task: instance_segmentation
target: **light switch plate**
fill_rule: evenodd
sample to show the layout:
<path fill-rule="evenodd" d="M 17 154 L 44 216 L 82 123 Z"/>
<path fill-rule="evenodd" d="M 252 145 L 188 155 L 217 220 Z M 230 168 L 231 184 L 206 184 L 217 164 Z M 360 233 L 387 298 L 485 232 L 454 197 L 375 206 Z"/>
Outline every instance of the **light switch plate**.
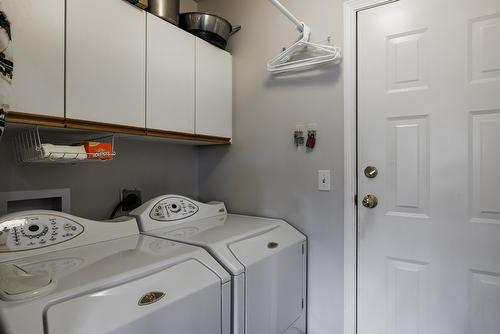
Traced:
<path fill-rule="evenodd" d="M 319 170 L 318 173 L 318 190 L 321 191 L 331 191 L 331 171 L 329 170 Z"/>

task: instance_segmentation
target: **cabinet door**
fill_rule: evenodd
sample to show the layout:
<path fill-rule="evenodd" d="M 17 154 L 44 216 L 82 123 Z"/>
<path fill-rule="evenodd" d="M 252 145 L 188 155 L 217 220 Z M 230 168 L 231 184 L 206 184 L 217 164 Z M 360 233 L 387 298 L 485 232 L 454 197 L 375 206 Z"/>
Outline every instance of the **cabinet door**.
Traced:
<path fill-rule="evenodd" d="M 11 33 L 12 39 L 9 43 L 7 35 L 2 29 L 1 43 L 1 49 L 8 47 L 4 52 L 7 59 L 11 59 L 14 63 L 12 85 L 6 81 L 4 77 L 0 77 L 1 84 L 0 103 L 10 104 L 9 110 L 48 116 L 64 117 L 64 40 L 65 20 L 64 16 L 65 6 L 65 0 L 7 0 L 0 4 L 0 10 L 4 11 L 11 26 Z"/>
<path fill-rule="evenodd" d="M 148 14 L 147 25 L 147 95 L 146 128 L 188 133 L 194 133 L 195 93 L 195 37 L 173 25 L 153 15 Z"/>
<path fill-rule="evenodd" d="M 196 47 L 196 133 L 199 134 L 231 138 L 232 134 L 232 57 L 229 53 L 218 48 L 202 40 L 197 38 Z"/>
<path fill-rule="evenodd" d="M 145 63 L 146 13 L 122 0 L 72 0 L 67 2 L 67 8 L 66 103 L 66 118 L 138 127 L 145 127 Z"/>

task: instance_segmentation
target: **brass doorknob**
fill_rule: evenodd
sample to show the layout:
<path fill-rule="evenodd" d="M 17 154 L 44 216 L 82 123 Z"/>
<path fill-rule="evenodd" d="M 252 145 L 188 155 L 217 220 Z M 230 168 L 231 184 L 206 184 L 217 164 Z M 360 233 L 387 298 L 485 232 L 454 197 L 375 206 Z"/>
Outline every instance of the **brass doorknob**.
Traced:
<path fill-rule="evenodd" d="M 371 208 L 370 209 L 377 207 L 378 203 L 378 199 L 375 195 L 369 194 L 364 197 L 362 201 L 362 205 L 367 208 Z"/>

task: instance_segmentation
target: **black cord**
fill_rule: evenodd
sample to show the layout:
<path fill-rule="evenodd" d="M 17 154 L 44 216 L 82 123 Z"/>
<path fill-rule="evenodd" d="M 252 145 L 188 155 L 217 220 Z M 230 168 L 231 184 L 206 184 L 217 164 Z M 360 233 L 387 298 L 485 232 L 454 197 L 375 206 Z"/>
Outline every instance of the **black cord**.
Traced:
<path fill-rule="evenodd" d="M 140 197 L 135 194 L 129 194 L 115 207 L 111 215 L 110 219 L 114 219 L 117 212 L 120 207 L 129 206 L 132 206 L 132 207 L 131 210 L 138 206 L 138 203 L 140 206 Z M 135 204 L 135 206 L 131 205 Z"/>
<path fill-rule="evenodd" d="M 110 217 L 110 219 L 114 219 L 116 214 L 118 210 L 122 205 L 124 201 L 121 201 L 114 209 Z"/>

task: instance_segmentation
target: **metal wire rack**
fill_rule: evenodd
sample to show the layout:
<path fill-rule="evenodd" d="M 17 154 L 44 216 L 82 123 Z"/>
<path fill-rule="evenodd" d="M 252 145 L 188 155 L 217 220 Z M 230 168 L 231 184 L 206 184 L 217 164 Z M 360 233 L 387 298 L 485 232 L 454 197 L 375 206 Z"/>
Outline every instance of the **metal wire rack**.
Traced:
<path fill-rule="evenodd" d="M 50 141 L 42 139 L 39 128 L 35 127 L 21 132 L 14 137 L 14 146 L 17 158 L 20 163 L 66 163 L 95 162 L 103 162 L 112 160 L 116 155 L 114 148 L 114 135 L 77 141 L 72 141 L 66 136 L 58 138 L 51 138 Z M 98 142 L 111 144 L 111 150 L 94 153 L 88 153 L 82 148 L 83 142 Z M 58 145 L 58 149 L 54 150 L 54 145 Z M 65 147 L 69 149 L 66 152 L 64 149 Z"/>

